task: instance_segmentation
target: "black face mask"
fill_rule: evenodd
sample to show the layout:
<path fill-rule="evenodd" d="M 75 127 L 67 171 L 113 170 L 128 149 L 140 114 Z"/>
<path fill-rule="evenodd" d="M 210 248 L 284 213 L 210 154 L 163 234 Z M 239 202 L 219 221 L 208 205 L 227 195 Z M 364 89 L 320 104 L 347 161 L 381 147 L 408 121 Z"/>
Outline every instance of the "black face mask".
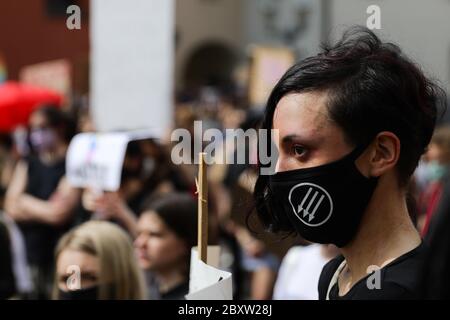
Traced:
<path fill-rule="evenodd" d="M 76 290 L 62 291 L 64 290 L 59 289 L 59 300 L 97 300 L 98 298 L 98 286 L 93 286 L 88 288 Z"/>
<path fill-rule="evenodd" d="M 363 215 L 377 184 L 378 178 L 367 178 L 359 172 L 354 162 L 364 151 L 366 147 L 358 147 L 349 154 L 337 161 L 316 167 L 280 172 L 269 177 L 269 187 L 276 203 L 281 204 L 279 210 L 283 210 L 297 232 L 308 241 L 327 244 L 332 243 L 342 248 L 353 239 L 357 231 Z"/>

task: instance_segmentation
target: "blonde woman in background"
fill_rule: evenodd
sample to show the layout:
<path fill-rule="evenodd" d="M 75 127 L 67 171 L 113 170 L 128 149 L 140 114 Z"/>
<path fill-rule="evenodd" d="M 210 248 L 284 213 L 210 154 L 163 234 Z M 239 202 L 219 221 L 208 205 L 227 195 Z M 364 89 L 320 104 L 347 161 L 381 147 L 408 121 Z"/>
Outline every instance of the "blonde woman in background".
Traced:
<path fill-rule="evenodd" d="M 145 287 L 143 278 L 138 266 L 131 240 L 124 230 L 112 223 L 103 221 L 89 221 L 72 230 L 62 237 L 56 249 L 56 274 L 53 293 L 53 298 L 61 300 L 130 299 L 140 300 L 145 298 Z"/>

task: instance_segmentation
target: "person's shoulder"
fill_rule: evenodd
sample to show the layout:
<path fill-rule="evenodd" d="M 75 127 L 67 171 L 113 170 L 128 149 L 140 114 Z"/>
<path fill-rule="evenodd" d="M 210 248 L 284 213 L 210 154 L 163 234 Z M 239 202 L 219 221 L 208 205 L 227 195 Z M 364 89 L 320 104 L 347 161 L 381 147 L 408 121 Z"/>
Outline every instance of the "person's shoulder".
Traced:
<path fill-rule="evenodd" d="M 329 285 L 333 276 L 341 263 L 344 261 L 344 257 L 341 255 L 338 256 L 332 259 L 327 263 L 325 265 L 322 270 L 319 280 L 318 286 L 319 296 L 319 300 L 325 300 Z"/>
<path fill-rule="evenodd" d="M 412 298 L 418 293 L 423 268 L 426 257 L 426 244 L 422 242 L 418 247 L 403 255 L 392 264 L 384 268 L 383 277 L 383 284 L 393 288 L 402 288 L 406 294 L 412 296 L 406 298 Z"/>
<path fill-rule="evenodd" d="M 369 289 L 366 283 L 360 285 L 358 289 L 352 294 L 351 299 L 356 300 L 413 300 L 418 299 L 418 291 L 403 285 L 397 281 L 383 281 L 380 286 Z"/>

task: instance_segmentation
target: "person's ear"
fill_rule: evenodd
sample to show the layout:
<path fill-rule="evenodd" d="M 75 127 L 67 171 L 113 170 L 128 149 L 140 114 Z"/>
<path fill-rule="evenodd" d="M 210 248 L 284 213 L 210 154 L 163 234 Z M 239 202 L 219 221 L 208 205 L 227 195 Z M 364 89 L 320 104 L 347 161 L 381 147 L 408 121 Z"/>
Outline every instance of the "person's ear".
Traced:
<path fill-rule="evenodd" d="M 401 145 L 399 139 L 394 133 L 385 131 L 381 132 L 376 136 L 372 145 L 373 147 L 371 154 L 370 161 L 370 168 L 369 172 L 370 176 L 374 177 L 378 177 L 389 171 L 393 169 L 397 163 L 400 155 L 400 149 Z"/>

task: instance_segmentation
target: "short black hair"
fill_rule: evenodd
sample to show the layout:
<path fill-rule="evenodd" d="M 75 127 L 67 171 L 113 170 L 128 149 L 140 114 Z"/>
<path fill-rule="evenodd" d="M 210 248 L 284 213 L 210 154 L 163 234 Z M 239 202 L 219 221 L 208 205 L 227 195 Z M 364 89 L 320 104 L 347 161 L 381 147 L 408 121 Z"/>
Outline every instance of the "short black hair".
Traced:
<path fill-rule="evenodd" d="M 356 26 L 347 30 L 340 41 L 333 45 L 324 45 L 317 55 L 307 58 L 291 67 L 281 78 L 269 96 L 262 125 L 262 129 L 271 129 L 275 109 L 281 98 L 290 93 L 317 91 L 325 91 L 328 95 L 327 107 L 330 117 L 344 132 L 347 141 L 355 146 L 368 144 L 380 131 L 388 131 L 393 133 L 399 138 L 401 145 L 399 160 L 396 167 L 399 185 L 406 188 L 421 156 L 425 151 L 433 134 L 440 103 L 444 111 L 446 107 L 446 92 L 433 81 L 425 76 L 419 67 L 404 55 L 396 44 L 382 42 L 373 32 L 364 27 Z M 270 226 L 273 230 L 293 231 L 287 219 L 276 214 L 271 208 L 275 206 L 268 187 L 268 177 L 260 174 L 256 184 L 254 194 L 258 216 L 266 226 Z"/>

